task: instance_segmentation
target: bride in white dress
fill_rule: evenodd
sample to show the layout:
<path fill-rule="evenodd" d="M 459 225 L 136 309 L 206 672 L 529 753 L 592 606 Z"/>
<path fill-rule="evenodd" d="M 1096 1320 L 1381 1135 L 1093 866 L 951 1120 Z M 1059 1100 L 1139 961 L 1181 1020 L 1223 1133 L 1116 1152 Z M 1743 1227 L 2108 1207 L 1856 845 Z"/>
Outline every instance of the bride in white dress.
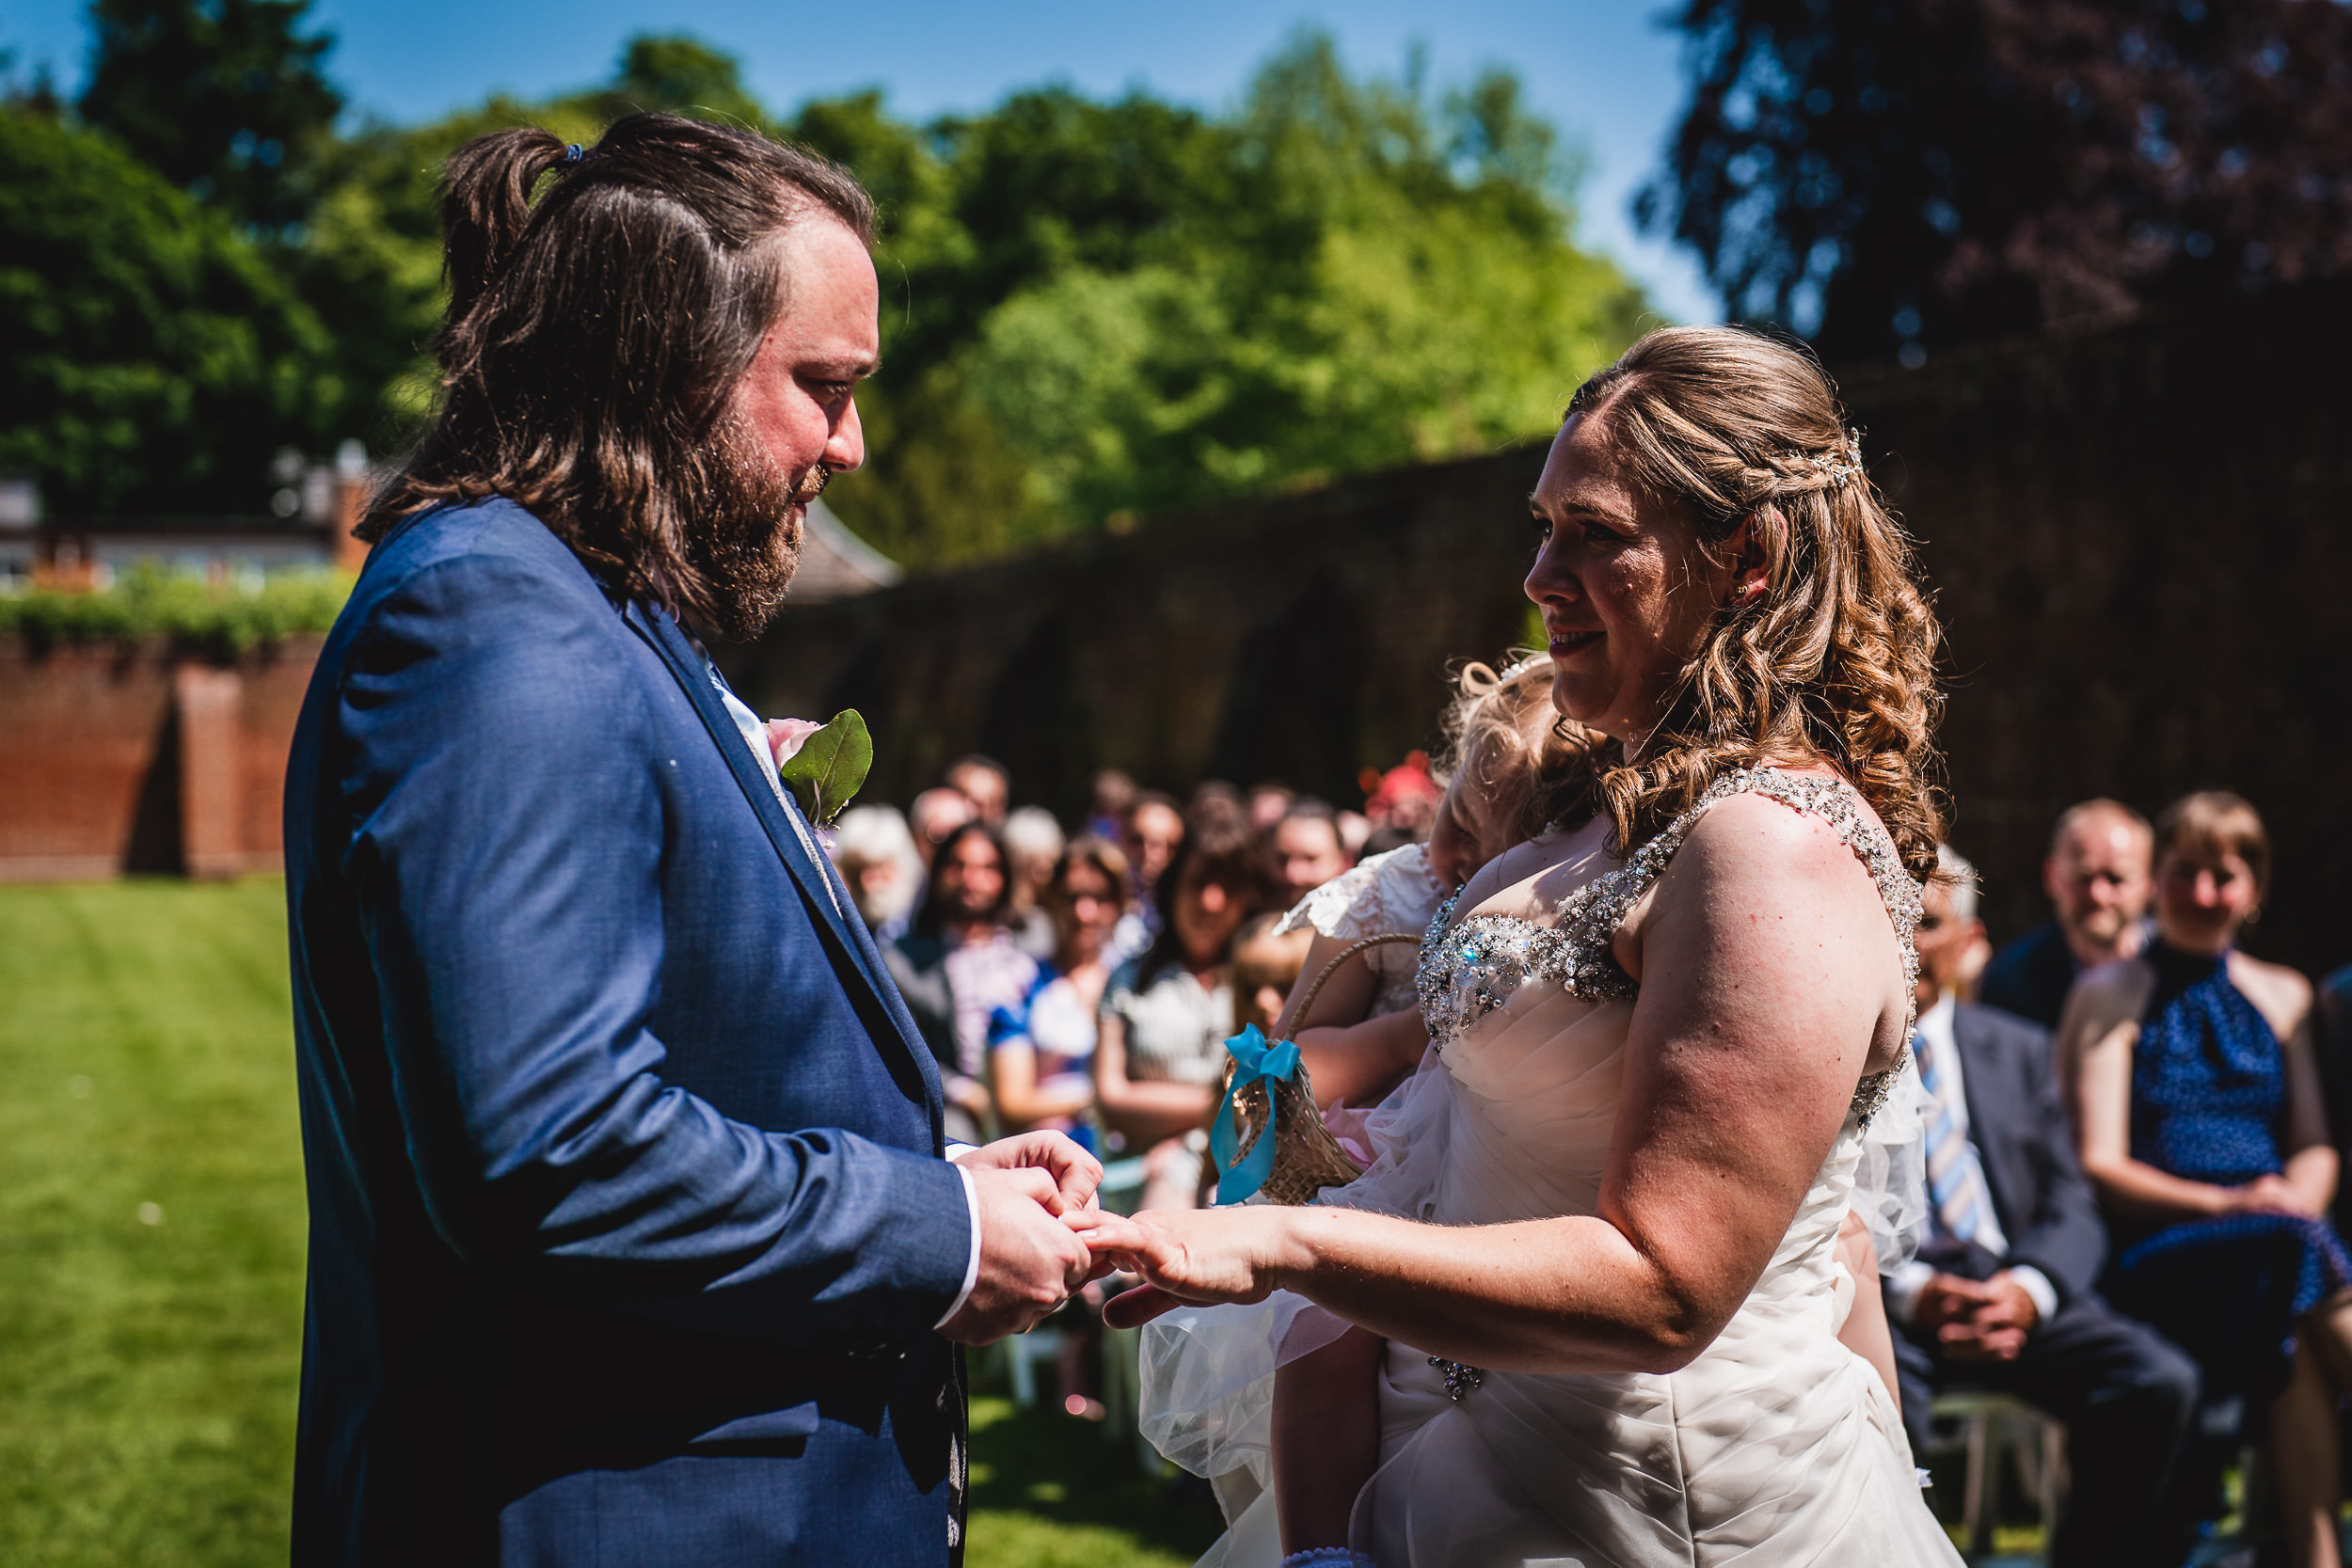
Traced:
<path fill-rule="evenodd" d="M 1152 1283 L 1113 1304 L 1115 1323 L 1168 1315 L 1147 1336 L 1146 1430 L 1186 1466 L 1216 1476 L 1236 1528 L 1210 1559 L 1269 1565 L 1283 1553 L 1395 1568 L 1467 1564 L 1956 1564 L 1960 1560 L 1922 1501 L 1898 1415 L 1876 1373 L 1835 1338 L 1851 1292 L 1834 1258 L 1868 1120 L 1902 1064 L 1911 1024 L 1912 926 L 1938 826 L 1927 784 L 1935 632 L 1899 531 L 1876 501 L 1824 377 L 1796 352 L 1736 329 L 1653 333 L 1580 391 L 1532 499 L 1543 543 L 1527 588 L 1545 614 L 1562 711 L 1624 743 L 1589 825 L 1520 847 L 1476 877 L 1424 944 L 1420 988 L 1436 1056 L 1373 1119 L 1378 1160 L 1360 1180 L 1303 1210 L 1264 1205 L 1104 1221 L 1091 1244 L 1121 1255 Z M 1349 1323 L 1389 1339 L 1378 1393 L 1378 1466 L 1356 1498 L 1348 1543 L 1273 1536 L 1265 1449 L 1276 1368 L 1327 1341 Z"/>

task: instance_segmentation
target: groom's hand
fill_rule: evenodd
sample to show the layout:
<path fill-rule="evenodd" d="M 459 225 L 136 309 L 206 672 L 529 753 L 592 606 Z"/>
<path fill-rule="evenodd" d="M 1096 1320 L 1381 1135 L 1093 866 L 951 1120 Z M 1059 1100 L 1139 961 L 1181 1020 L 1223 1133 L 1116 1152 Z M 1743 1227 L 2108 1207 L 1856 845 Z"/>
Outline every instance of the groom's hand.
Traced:
<path fill-rule="evenodd" d="M 1053 1131 L 1036 1131 L 1003 1138 L 984 1146 L 966 1149 L 956 1157 L 956 1163 L 969 1169 L 1033 1169 L 1045 1171 L 1053 1180 L 1057 1196 L 1048 1208 L 1057 1215 L 1073 1214 L 1091 1208 L 1104 1173 L 1098 1160 L 1068 1136 Z"/>
<path fill-rule="evenodd" d="M 971 1175 L 980 1233 L 980 1259 L 973 1290 L 962 1307 L 939 1331 L 949 1339 L 968 1345 L 983 1345 L 1035 1325 L 1084 1285 L 1092 1268 L 1092 1257 L 1083 1239 L 1058 1216 L 1064 1198 L 1053 1174 L 1033 1166 L 1005 1168 L 985 1163 L 986 1148 L 960 1160 Z"/>

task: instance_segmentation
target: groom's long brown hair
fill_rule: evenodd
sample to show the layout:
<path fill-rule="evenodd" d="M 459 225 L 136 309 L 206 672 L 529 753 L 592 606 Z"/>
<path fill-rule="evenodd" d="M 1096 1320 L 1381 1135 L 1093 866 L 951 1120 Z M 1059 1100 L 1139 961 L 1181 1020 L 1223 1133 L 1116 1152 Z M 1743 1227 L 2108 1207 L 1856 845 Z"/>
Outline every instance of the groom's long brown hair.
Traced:
<path fill-rule="evenodd" d="M 754 134 L 655 113 L 622 119 L 584 153 L 541 129 L 501 131 L 466 144 L 447 164 L 442 200 L 450 307 L 432 348 L 440 368 L 438 409 L 420 445 L 373 499 L 358 532 L 371 542 L 420 508 L 500 494 L 523 505 L 624 594 L 655 601 L 723 636 L 752 634 L 780 600 L 797 546 L 785 503 L 821 485 L 823 475 L 777 475 L 733 437 L 733 394 L 790 293 L 780 239 L 795 223 L 829 214 L 872 244 L 874 205 L 855 180 L 831 163 Z"/>

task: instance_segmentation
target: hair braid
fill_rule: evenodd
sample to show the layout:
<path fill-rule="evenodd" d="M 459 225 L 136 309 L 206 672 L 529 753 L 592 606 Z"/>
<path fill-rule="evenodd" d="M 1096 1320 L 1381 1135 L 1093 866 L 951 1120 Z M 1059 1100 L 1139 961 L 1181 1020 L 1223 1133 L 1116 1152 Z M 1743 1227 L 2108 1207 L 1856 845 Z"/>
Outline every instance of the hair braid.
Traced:
<path fill-rule="evenodd" d="M 1932 736 L 1942 701 L 1933 668 L 1941 634 L 1917 578 L 1910 541 L 1869 481 L 1827 377 L 1805 355 L 1756 333 L 1736 328 L 1670 328 L 1651 333 L 1577 392 L 1569 412 L 1600 418 L 1648 493 L 1688 508 L 1706 548 L 1719 547 L 1745 519 L 1767 565 L 1767 593 L 1726 605 L 1671 688 L 1663 720 L 1637 759 L 1608 768 L 1597 784 L 1620 850 L 1646 839 L 1695 801 L 1720 773 L 1741 767 L 1817 758 L 1851 782 L 1884 823 L 1910 871 L 1923 878 L 1933 869 L 1942 822 Z"/>

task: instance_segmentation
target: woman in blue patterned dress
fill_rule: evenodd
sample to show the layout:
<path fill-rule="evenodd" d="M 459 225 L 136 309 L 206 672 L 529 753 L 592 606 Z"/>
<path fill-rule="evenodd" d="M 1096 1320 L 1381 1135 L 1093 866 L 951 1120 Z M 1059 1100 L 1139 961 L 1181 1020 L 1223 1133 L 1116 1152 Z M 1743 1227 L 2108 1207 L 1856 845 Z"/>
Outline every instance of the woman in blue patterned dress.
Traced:
<path fill-rule="evenodd" d="M 2236 1396 L 2267 1416 L 2270 1462 L 2295 1564 L 2331 1567 L 2340 1562 L 2333 1524 L 2340 1491 L 2336 1399 L 2352 1391 L 2352 1261 L 2326 1218 L 2338 1177 L 2310 1029 L 2312 988 L 2298 972 L 2247 958 L 2233 944 L 2266 892 L 2272 856 L 2259 815 L 2238 796 L 2215 792 L 2189 796 L 2167 810 L 2156 828 L 2157 938 L 2140 957 L 2087 974 L 2069 999 L 2060 1032 L 2071 1068 L 2084 1168 L 2100 1189 L 2113 1238 L 2106 1291 L 2116 1306 L 2157 1327 L 2201 1363 L 2208 1400 Z"/>

